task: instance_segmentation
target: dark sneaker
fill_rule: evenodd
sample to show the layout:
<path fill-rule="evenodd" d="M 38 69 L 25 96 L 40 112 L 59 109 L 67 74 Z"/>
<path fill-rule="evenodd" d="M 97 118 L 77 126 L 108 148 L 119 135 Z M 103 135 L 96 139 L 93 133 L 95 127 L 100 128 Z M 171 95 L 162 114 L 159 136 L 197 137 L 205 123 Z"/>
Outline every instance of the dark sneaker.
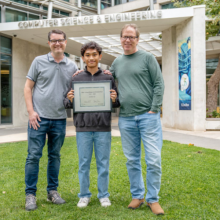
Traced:
<path fill-rule="evenodd" d="M 47 197 L 47 201 L 50 201 L 55 204 L 64 204 L 65 202 L 66 201 L 62 199 L 57 191 L 53 190 L 52 190 L 50 191 L 49 192 L 49 193 Z"/>
<path fill-rule="evenodd" d="M 32 194 L 28 194 L 26 197 L 26 201 L 25 208 L 27 211 L 31 211 L 37 209 L 36 201 L 36 197 Z"/>

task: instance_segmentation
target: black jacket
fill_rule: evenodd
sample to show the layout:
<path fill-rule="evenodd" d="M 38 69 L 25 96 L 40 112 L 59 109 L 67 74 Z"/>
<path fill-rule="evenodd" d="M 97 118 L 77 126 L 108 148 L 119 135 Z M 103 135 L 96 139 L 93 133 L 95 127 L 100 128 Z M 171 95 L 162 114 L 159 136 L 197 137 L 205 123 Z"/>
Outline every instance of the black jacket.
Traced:
<path fill-rule="evenodd" d="M 102 132 L 106 132 L 111 131 L 111 112 L 94 112 L 90 113 L 74 113 L 73 115 L 74 123 L 77 132 L 96 131 Z M 72 81 L 95 81 L 110 80 L 112 81 L 112 89 L 114 89 L 117 93 L 117 97 L 116 102 L 112 103 L 112 107 L 115 108 L 120 106 L 117 89 L 115 83 L 114 79 L 111 75 L 107 75 L 103 73 L 103 72 L 99 67 L 99 70 L 93 75 L 89 72 L 88 72 L 85 67 L 85 70 L 72 78 Z M 65 108 L 71 108 L 74 106 L 73 105 L 66 96 L 64 100 L 64 104 Z M 72 82 L 71 83 L 68 91 L 71 91 L 70 90 L 72 86 Z"/>

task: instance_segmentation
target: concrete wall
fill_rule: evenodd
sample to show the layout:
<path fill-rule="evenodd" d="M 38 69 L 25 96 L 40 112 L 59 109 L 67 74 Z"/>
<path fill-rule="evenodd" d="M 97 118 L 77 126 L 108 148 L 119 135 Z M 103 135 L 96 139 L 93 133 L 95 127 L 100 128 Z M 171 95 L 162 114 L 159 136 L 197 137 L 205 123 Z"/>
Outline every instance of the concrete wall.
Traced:
<path fill-rule="evenodd" d="M 205 8 L 202 6 L 196 6 L 194 9 L 194 17 L 162 32 L 162 48 L 163 46 L 162 57 L 163 72 L 165 83 L 165 91 L 163 103 L 163 126 L 171 128 L 186 130 L 205 131 L 206 107 L 206 74 L 205 41 Z M 191 73 L 192 105 L 191 110 L 179 110 L 179 102 L 178 79 L 178 41 L 186 38 L 191 36 Z"/>
<path fill-rule="evenodd" d="M 48 53 L 50 51 L 49 46 L 47 47 L 43 47 L 17 38 L 13 38 L 12 49 L 12 69 L 13 67 L 12 73 L 13 77 L 12 78 L 13 88 L 12 92 L 13 100 L 13 126 L 20 126 L 27 125 L 28 119 L 28 115 L 24 98 L 24 87 L 26 80 L 26 76 L 28 72 L 30 66 L 33 60 L 36 56 Z"/>

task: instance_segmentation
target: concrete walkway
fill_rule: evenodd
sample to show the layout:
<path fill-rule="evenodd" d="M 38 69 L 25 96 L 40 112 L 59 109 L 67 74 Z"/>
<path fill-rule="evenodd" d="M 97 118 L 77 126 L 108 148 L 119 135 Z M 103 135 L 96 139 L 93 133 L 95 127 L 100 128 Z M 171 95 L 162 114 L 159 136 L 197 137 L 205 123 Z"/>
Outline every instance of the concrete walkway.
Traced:
<path fill-rule="evenodd" d="M 203 132 L 185 131 L 173 129 L 163 128 L 163 139 L 185 144 L 189 144 L 190 143 L 195 145 L 196 146 L 213 149 L 220 150 L 220 131 L 209 131 Z M 26 141 L 27 139 L 27 127 L 20 127 L 18 128 L 4 128 L 0 129 L 0 144 L 4 143 L 22 141 Z M 72 118 L 68 118 L 67 121 L 67 125 L 66 136 L 73 136 L 76 134 L 74 125 L 73 124 Z M 118 127 L 118 119 L 117 117 L 113 117 L 112 122 L 112 136 L 120 136 L 120 133 Z"/>

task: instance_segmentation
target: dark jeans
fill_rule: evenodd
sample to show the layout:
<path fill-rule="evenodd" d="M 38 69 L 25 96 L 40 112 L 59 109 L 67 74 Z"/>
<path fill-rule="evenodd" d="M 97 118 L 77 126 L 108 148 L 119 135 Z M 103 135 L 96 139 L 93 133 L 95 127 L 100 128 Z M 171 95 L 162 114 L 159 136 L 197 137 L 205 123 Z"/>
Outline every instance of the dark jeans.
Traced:
<path fill-rule="evenodd" d="M 36 187 L 38 179 L 39 167 L 39 161 L 42 156 L 42 151 L 45 144 L 46 138 L 46 133 L 48 136 L 48 157 L 47 176 L 47 180 L 48 184 L 47 189 L 47 193 L 51 190 L 57 190 L 58 184 L 58 178 L 60 166 L 60 151 L 64 141 L 66 130 L 66 119 L 60 119 L 58 120 L 41 118 L 41 120 L 39 123 L 40 127 L 36 131 L 28 126 L 28 155 L 26 160 L 25 171 L 25 178 L 26 190 L 25 188 L 26 195 L 31 194 L 36 195 L 37 187 Z"/>

